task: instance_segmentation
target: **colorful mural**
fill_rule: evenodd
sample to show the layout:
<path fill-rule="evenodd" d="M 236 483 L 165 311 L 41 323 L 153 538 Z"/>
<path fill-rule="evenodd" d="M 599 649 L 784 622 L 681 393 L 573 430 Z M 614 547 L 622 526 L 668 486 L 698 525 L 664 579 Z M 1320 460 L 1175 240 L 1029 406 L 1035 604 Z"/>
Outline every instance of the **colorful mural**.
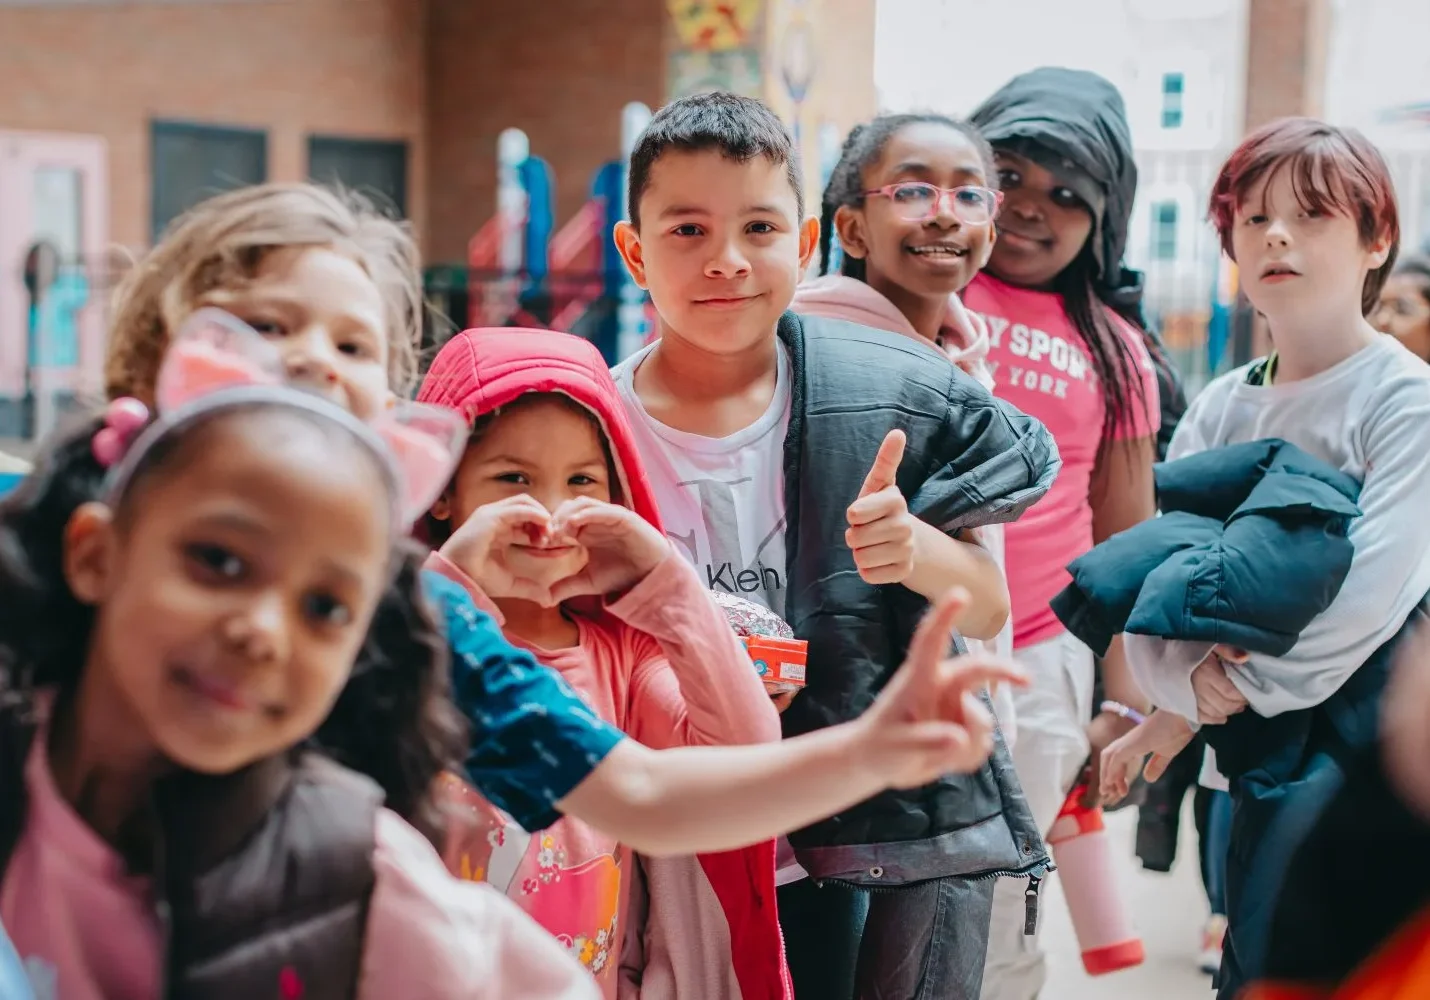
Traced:
<path fill-rule="evenodd" d="M 681 47 L 706 52 L 726 52 L 748 46 L 756 35 L 763 6 L 763 0 L 665 0 Z"/>

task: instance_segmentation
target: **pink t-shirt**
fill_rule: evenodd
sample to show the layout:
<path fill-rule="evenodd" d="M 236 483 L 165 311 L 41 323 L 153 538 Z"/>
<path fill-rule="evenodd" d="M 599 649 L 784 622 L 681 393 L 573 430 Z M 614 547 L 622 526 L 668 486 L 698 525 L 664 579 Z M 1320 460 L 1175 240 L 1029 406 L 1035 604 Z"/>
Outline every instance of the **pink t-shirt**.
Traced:
<path fill-rule="evenodd" d="M 674 552 L 620 599 L 593 612 L 571 615 L 578 628 L 578 646 L 555 650 L 535 647 L 509 634 L 508 639 L 560 674 L 598 715 L 650 748 L 774 742 L 781 736 L 778 717 L 744 649 L 718 606 L 711 600 L 692 566 Z M 449 810 L 444 853 L 449 869 L 460 877 L 492 883 L 556 937 L 595 976 L 607 1000 L 617 997 L 625 933 L 665 938 L 674 928 L 626 927 L 633 863 L 629 849 L 578 819 L 565 817 L 538 834 L 528 834 L 459 779 L 450 777 L 446 789 Z M 669 972 L 671 977 L 695 983 L 694 996 L 728 996 L 730 937 L 714 894 L 696 877 L 681 904 L 686 910 L 706 910 L 702 937 L 690 933 L 670 949 L 686 967 Z M 478 606 L 502 623 L 501 613 L 459 568 L 435 553 L 427 565 L 465 586 Z M 690 858 L 691 874 L 699 874 L 699 864 Z"/>
<path fill-rule="evenodd" d="M 1063 468 L 1046 496 L 1006 529 L 1005 540 L 1015 648 L 1024 648 L 1057 636 L 1064 630 L 1048 603 L 1071 579 L 1065 567 L 1093 546 L 1093 515 L 1088 492 L 1102 437 L 1105 407 L 1084 339 L 1066 315 L 1060 296 L 1053 293 L 1017 288 L 981 272 L 961 295 L 965 306 L 985 319 L 990 335 L 989 365 L 993 370 L 995 394 L 1042 422 L 1055 437 Z M 1132 393 L 1133 405 L 1113 430 L 1114 438 L 1129 439 L 1156 435 L 1160 421 L 1160 407 L 1155 370 L 1140 333 L 1109 311 L 1109 315 L 1133 352 L 1142 378 L 1142 396 Z"/>
<path fill-rule="evenodd" d="M 26 766 L 27 817 L 25 827 L 0 886 L 0 915 L 32 982 L 37 1000 L 153 1000 L 158 997 L 163 957 L 161 931 L 148 879 L 129 876 L 119 855 L 91 829 L 59 794 L 49 772 L 43 730 L 35 741 Z M 506 899 L 488 887 L 452 879 L 429 842 L 394 814 L 383 809 L 377 816 L 374 858 L 375 882 L 369 913 L 357 1000 L 420 997 L 435 1000 L 598 1000 L 597 986 L 545 932 Z M 282 995 L 276 981 L 272 996 Z"/>

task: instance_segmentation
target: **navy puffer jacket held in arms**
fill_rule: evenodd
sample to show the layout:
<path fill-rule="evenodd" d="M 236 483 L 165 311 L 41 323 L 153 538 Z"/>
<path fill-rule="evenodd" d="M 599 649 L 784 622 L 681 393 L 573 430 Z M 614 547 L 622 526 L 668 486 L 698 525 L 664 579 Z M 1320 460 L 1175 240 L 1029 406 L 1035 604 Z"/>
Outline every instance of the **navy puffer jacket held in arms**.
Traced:
<path fill-rule="evenodd" d="M 1158 502 L 1163 514 L 1112 537 L 1069 565 L 1074 581 L 1052 601 L 1053 610 L 1074 635 L 1101 655 L 1115 635 L 1124 632 L 1173 639 L 1223 643 L 1274 657 L 1289 652 L 1306 626 L 1331 604 L 1349 572 L 1354 549 L 1348 537 L 1350 522 L 1361 514 L 1355 502 L 1360 488 L 1356 480 L 1282 440 L 1262 440 L 1205 451 L 1155 467 Z"/>

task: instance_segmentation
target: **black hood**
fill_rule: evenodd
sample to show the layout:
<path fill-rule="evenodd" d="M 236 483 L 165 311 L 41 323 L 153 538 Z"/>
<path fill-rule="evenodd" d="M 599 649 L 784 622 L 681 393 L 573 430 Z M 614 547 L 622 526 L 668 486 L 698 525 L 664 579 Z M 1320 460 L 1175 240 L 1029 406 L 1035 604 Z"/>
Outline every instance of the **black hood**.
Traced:
<path fill-rule="evenodd" d="M 972 113 L 971 120 L 994 147 L 1035 143 L 1091 178 L 1103 194 L 1103 213 L 1095 221 L 1096 256 L 1101 269 L 1096 282 L 1099 295 L 1112 306 L 1139 310 L 1143 276 L 1122 266 L 1137 176 L 1132 140 L 1121 93 L 1109 81 L 1091 72 L 1055 67 L 1043 67 L 1013 78 Z"/>

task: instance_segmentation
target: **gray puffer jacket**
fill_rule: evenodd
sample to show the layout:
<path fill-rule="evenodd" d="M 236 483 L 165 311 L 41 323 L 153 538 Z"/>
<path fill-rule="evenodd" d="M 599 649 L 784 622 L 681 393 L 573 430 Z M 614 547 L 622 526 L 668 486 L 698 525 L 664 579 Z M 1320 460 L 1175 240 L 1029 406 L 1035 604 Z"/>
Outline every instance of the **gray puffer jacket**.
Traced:
<path fill-rule="evenodd" d="M 862 581 L 844 540 L 847 511 L 882 440 L 894 427 L 904 429 L 909 442 L 896 479 L 912 513 L 945 532 L 1013 520 L 1047 492 L 1061 464 L 1052 436 L 1039 422 L 994 397 L 934 349 L 909 338 L 844 322 L 786 314 L 778 328 L 792 365 L 792 405 L 785 451 L 787 590 L 785 613 L 797 636 L 809 642 L 808 686 L 783 715 L 785 735 L 797 735 L 855 718 L 865 711 L 902 661 L 927 601 L 902 586 L 875 586 Z M 1040 876 L 1050 867 L 1047 853 L 1000 737 L 991 761 L 974 775 L 950 775 L 919 789 L 884 793 L 790 837 L 800 862 L 817 879 L 833 879 L 871 887 L 946 877 Z"/>

